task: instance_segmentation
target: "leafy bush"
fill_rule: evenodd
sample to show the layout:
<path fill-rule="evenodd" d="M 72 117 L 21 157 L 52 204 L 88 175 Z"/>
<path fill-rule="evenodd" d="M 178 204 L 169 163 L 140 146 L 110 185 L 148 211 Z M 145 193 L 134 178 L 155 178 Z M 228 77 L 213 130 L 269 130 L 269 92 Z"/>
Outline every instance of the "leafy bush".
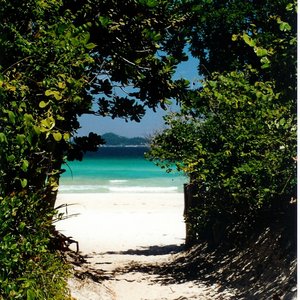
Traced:
<path fill-rule="evenodd" d="M 165 47 L 163 56 L 158 53 L 162 43 L 169 40 L 170 33 L 182 23 L 175 9 L 179 4 L 166 1 L 105 1 L 87 0 L 74 2 L 57 0 L 29 0 L 25 1 L 2 1 L 0 7 L 0 109 L 0 244 L 0 294 L 3 299 L 62 299 L 66 291 L 65 278 L 67 274 L 60 259 L 49 247 L 52 217 L 63 163 L 67 160 L 82 159 L 83 152 L 96 150 L 104 141 L 96 134 L 92 133 L 84 137 L 76 137 L 80 125 L 78 119 L 83 114 L 117 117 L 138 121 L 143 117 L 146 106 L 154 110 L 157 106 L 166 107 L 168 98 L 179 97 L 187 84 L 182 80 L 172 81 L 175 66 L 184 58 L 182 53 L 185 37 L 179 39 L 175 45 Z M 121 91 L 126 96 L 120 97 L 117 91 Z M 130 94 L 125 88 L 130 84 Z"/>
<path fill-rule="evenodd" d="M 297 138 L 296 117 L 296 61 L 295 57 L 296 45 L 294 23 L 289 24 L 271 13 L 268 21 L 275 29 L 269 32 L 259 31 L 253 23 L 253 29 L 233 36 L 233 40 L 241 39 L 250 47 L 256 55 L 261 68 L 254 68 L 250 65 L 244 65 L 235 71 L 215 72 L 203 81 L 203 85 L 199 90 L 191 91 L 188 100 L 182 103 L 181 112 L 169 115 L 166 119 L 167 129 L 154 137 L 148 156 L 160 166 L 168 169 L 174 162 L 178 169 L 188 174 L 192 185 L 197 186 L 197 191 L 193 196 L 193 208 L 187 215 L 187 221 L 195 238 L 218 235 L 229 225 L 241 223 L 244 218 L 249 223 L 263 211 L 265 215 L 285 209 L 296 196 L 296 142 Z M 295 19 L 295 7 L 291 2 L 286 8 Z"/>
<path fill-rule="evenodd" d="M 51 237 L 53 211 L 49 210 L 45 210 L 41 204 L 42 201 L 37 196 L 13 195 L 1 199 L 0 221 L 1 225 L 0 232 L 0 299 L 25 299 L 29 300 L 34 299 L 68 299 L 69 295 L 66 279 L 69 273 L 68 268 L 56 252 L 50 249 L 49 245 Z"/>
<path fill-rule="evenodd" d="M 201 92 L 197 92 L 194 98 L 192 109 L 170 116 L 166 119 L 170 128 L 154 138 L 150 154 L 153 160 L 164 166 L 169 166 L 172 162 L 176 163 L 178 168 L 189 174 L 192 184 L 197 185 L 198 191 L 195 195 L 197 208 L 188 220 L 194 228 L 198 227 L 200 232 L 203 228 L 211 228 L 216 225 L 216 221 L 225 223 L 234 222 L 238 218 L 242 218 L 262 208 L 282 207 L 288 204 L 291 197 L 295 197 L 296 177 L 296 165 L 294 159 L 296 155 L 296 124 L 292 109 L 293 104 L 282 104 L 279 93 L 274 93 L 274 85 L 270 82 L 257 82 L 253 85 L 249 80 L 253 73 L 232 72 L 227 74 L 215 74 L 210 81 L 206 81 Z"/>

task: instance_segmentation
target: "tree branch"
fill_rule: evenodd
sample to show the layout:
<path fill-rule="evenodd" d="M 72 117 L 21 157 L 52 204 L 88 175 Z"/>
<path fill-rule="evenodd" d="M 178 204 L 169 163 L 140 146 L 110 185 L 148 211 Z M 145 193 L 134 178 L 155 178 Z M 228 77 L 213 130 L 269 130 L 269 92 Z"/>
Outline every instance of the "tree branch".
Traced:
<path fill-rule="evenodd" d="M 18 64 L 25 60 L 27 60 L 27 59 L 32 57 L 33 56 L 28 56 L 14 63 L 5 69 L 3 72 L 4 74 L 6 72 L 13 67 Z"/>

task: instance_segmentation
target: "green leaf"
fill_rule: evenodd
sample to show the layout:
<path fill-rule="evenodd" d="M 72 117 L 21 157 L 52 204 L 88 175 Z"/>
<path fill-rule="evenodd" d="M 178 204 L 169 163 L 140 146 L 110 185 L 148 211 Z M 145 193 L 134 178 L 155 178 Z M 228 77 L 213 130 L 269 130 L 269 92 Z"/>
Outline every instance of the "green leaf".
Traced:
<path fill-rule="evenodd" d="M 238 35 L 234 34 L 232 36 L 232 41 L 237 41 L 238 37 Z"/>
<path fill-rule="evenodd" d="M 62 134 L 59 132 L 55 132 L 53 133 L 52 134 L 52 135 L 56 142 L 57 141 L 58 142 L 62 140 Z"/>
<path fill-rule="evenodd" d="M 57 100 L 61 100 L 62 98 L 62 96 L 60 92 L 59 91 L 51 90 L 46 90 L 45 93 L 46 96 L 55 96 L 53 97 Z"/>
<path fill-rule="evenodd" d="M 63 34 L 68 27 L 66 24 L 59 24 L 57 28 L 57 32 L 60 34 Z"/>
<path fill-rule="evenodd" d="M 59 185 L 55 182 L 53 183 L 51 183 L 51 190 L 53 191 L 57 191 L 59 189 Z"/>
<path fill-rule="evenodd" d="M 283 117 L 281 120 L 280 118 L 279 125 L 282 126 L 286 123 L 286 121 Z"/>
<path fill-rule="evenodd" d="M 26 223 L 25 222 L 20 222 L 19 229 L 20 231 L 21 229 L 21 231 L 25 229 L 26 225 Z"/>
<path fill-rule="evenodd" d="M 29 164 L 29 163 L 26 159 L 24 160 L 23 161 L 21 168 L 24 172 L 26 172 L 28 168 Z"/>
<path fill-rule="evenodd" d="M 58 87 L 61 89 L 65 89 L 66 87 L 66 83 L 64 82 L 58 82 Z"/>
<path fill-rule="evenodd" d="M 103 27 L 107 27 L 107 25 L 111 24 L 112 21 L 107 17 L 105 16 L 100 16 L 99 19 L 100 22 Z"/>
<path fill-rule="evenodd" d="M 41 131 L 40 127 L 36 126 L 33 126 L 34 133 L 35 132 L 38 136 L 41 132 Z"/>
<path fill-rule="evenodd" d="M 70 139 L 70 134 L 68 133 L 64 133 L 63 136 L 64 140 L 67 141 Z"/>
<path fill-rule="evenodd" d="M 22 179 L 20 179 L 20 181 L 22 188 L 25 188 L 27 186 L 28 182 L 26 178 Z"/>
<path fill-rule="evenodd" d="M 88 44 L 87 43 L 90 39 L 90 33 L 89 32 L 85 32 L 82 36 L 84 44 Z"/>
<path fill-rule="evenodd" d="M 45 108 L 49 103 L 50 102 L 41 101 L 39 104 L 40 109 L 41 108 Z"/>
<path fill-rule="evenodd" d="M 15 114 L 11 111 L 7 111 L 9 118 L 10 122 L 14 124 L 15 122 Z"/>
<path fill-rule="evenodd" d="M 12 162 L 16 159 L 15 155 L 11 154 L 12 155 L 8 155 L 6 158 L 6 159 L 8 162 Z"/>
<path fill-rule="evenodd" d="M 6 90 L 14 92 L 16 91 L 16 87 L 12 85 L 9 83 L 8 82 L 5 86 Z"/>
<path fill-rule="evenodd" d="M 288 5 L 287 3 L 286 10 L 289 11 L 293 10 L 294 5 L 292 4 L 294 3 L 289 3 Z"/>
<path fill-rule="evenodd" d="M 255 40 L 252 39 L 248 34 L 244 33 L 243 32 L 243 37 L 242 35 L 244 42 L 245 40 L 245 43 L 252 47 L 254 47 L 256 44 Z"/>
<path fill-rule="evenodd" d="M 96 47 L 97 45 L 93 43 L 89 43 L 85 45 L 86 49 L 90 50 Z"/>
<path fill-rule="evenodd" d="M 55 125 L 55 121 L 53 117 L 49 117 L 47 118 L 42 120 L 41 123 L 41 127 L 39 127 L 40 131 L 43 132 L 51 130 Z"/>
<path fill-rule="evenodd" d="M 64 117 L 60 115 L 56 115 L 56 119 L 62 121 L 66 119 Z"/>
<path fill-rule="evenodd" d="M 25 113 L 24 116 L 24 123 L 27 125 L 31 125 L 34 121 L 34 119 L 32 115 L 30 114 Z"/>
<path fill-rule="evenodd" d="M 260 57 L 268 55 L 268 50 L 267 50 L 263 48 L 255 47 L 255 48 L 254 50 L 257 55 L 258 56 Z"/>
<path fill-rule="evenodd" d="M 53 94 L 56 100 L 61 100 L 62 98 L 62 96 L 60 92 L 56 91 L 53 93 Z"/>
<path fill-rule="evenodd" d="M 52 91 L 50 90 L 46 90 L 45 93 L 46 96 L 51 96 L 52 95 Z"/>
<path fill-rule="evenodd" d="M 265 55 L 260 61 L 262 64 L 262 68 L 268 68 L 270 65 L 270 61 Z"/>
<path fill-rule="evenodd" d="M 33 290 L 29 289 L 27 291 L 27 300 L 35 300 L 36 298 L 35 292 Z"/>
<path fill-rule="evenodd" d="M 140 3 L 147 6 L 151 8 L 153 8 L 158 5 L 158 1 L 154 0 L 139 0 Z"/>
<path fill-rule="evenodd" d="M 7 140 L 6 135 L 2 132 L 0 132 L 0 142 L 3 143 L 7 143 Z"/>
<path fill-rule="evenodd" d="M 281 22 L 280 25 L 280 30 L 286 32 L 286 31 L 290 31 L 291 30 L 291 26 L 287 23 L 285 22 Z"/>
<path fill-rule="evenodd" d="M 24 134 L 17 134 L 16 139 L 18 144 L 23 145 L 25 141 L 26 137 Z"/>

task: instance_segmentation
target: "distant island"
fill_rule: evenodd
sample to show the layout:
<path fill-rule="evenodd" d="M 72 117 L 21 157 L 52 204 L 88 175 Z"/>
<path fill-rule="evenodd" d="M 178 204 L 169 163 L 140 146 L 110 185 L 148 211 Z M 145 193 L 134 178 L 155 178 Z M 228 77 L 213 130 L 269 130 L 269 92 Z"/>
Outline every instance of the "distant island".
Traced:
<path fill-rule="evenodd" d="M 149 143 L 148 139 L 141 137 L 136 137 L 130 138 L 122 136 L 112 133 L 106 133 L 102 135 L 102 137 L 106 143 L 104 146 L 147 146 Z"/>

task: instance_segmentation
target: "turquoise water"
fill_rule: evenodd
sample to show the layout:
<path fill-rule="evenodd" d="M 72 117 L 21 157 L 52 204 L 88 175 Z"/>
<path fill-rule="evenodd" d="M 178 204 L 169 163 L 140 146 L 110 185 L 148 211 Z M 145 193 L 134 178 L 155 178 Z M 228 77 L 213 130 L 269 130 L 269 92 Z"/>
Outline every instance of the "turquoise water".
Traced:
<path fill-rule="evenodd" d="M 104 193 L 111 192 L 115 193 L 136 192 L 183 192 L 183 184 L 187 181 L 185 177 L 177 172 L 167 173 L 163 170 L 144 158 L 144 153 L 149 149 L 141 147 L 102 147 L 99 152 L 86 155 L 82 162 L 70 162 L 64 167 L 66 170 L 61 179 L 59 191 L 63 193 Z"/>

